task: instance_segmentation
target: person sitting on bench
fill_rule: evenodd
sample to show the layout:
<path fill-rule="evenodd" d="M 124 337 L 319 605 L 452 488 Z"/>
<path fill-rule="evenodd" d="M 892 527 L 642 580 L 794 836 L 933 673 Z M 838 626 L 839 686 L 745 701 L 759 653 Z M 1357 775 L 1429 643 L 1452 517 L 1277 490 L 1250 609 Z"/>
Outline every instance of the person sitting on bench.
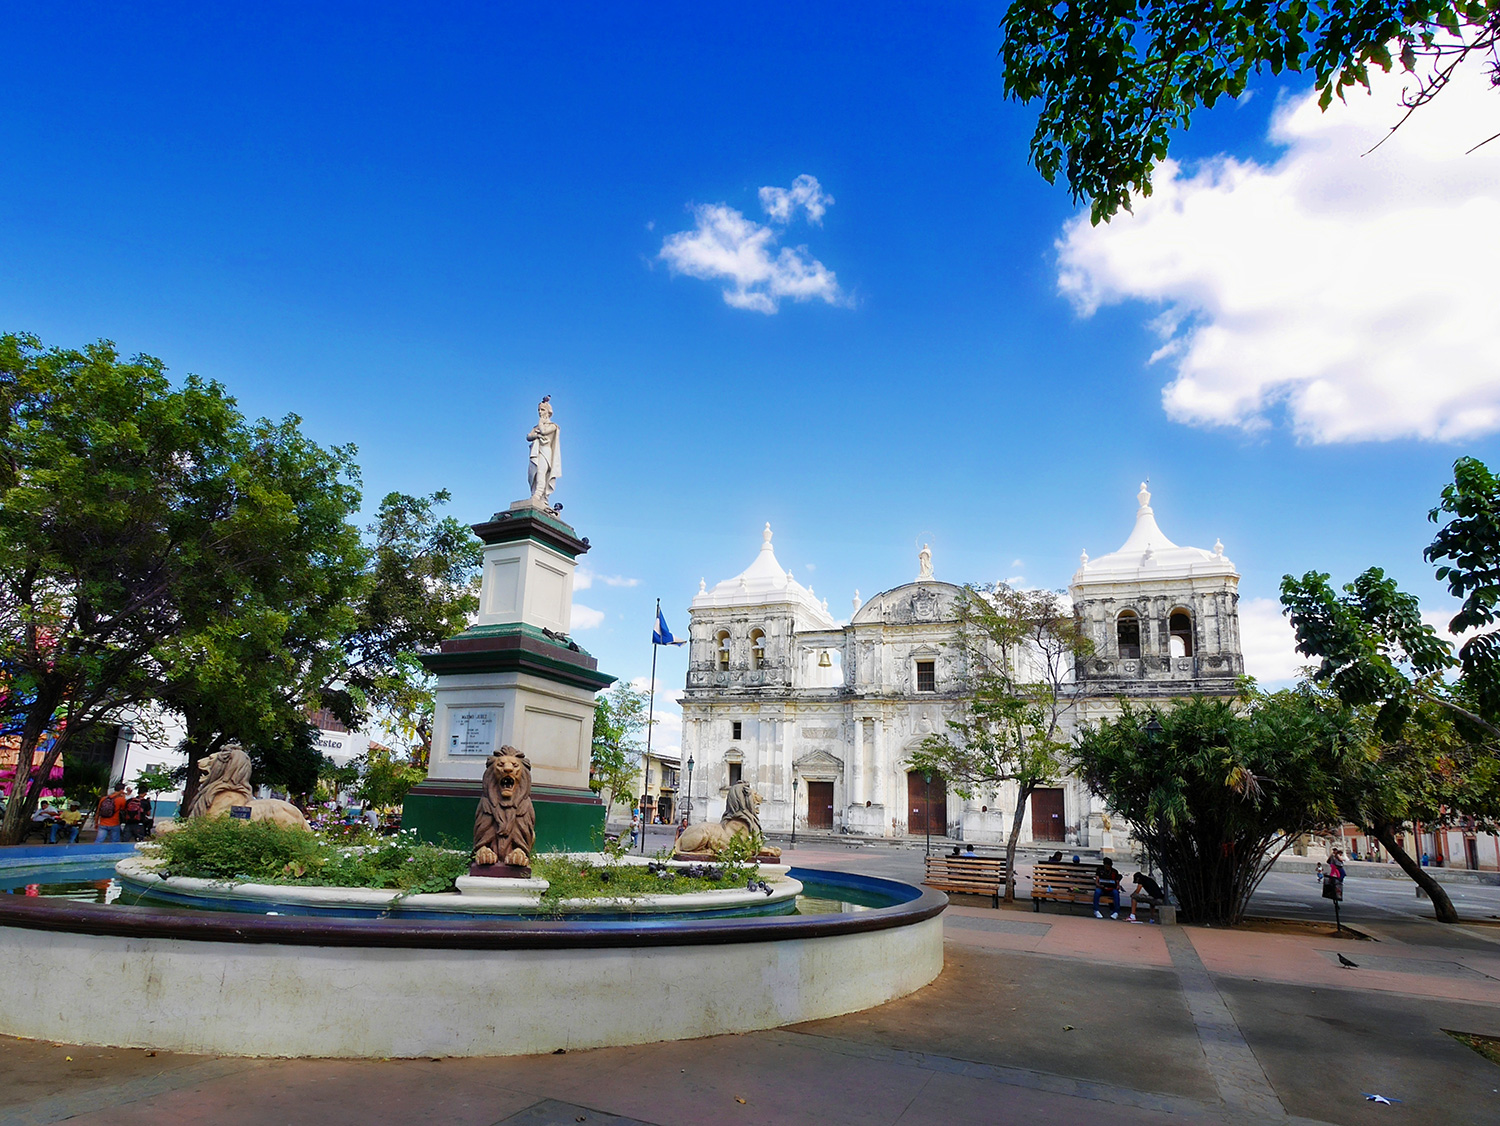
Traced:
<path fill-rule="evenodd" d="M 1110 896 L 1112 905 L 1111 919 L 1118 919 L 1121 874 L 1114 868 L 1111 860 L 1106 858 L 1095 874 L 1095 889 L 1093 900 L 1096 918 L 1104 918 L 1100 909 L 1101 897 L 1106 894 Z"/>
<path fill-rule="evenodd" d="M 1138 901 L 1144 901 L 1149 907 L 1157 910 L 1158 922 L 1160 918 L 1159 908 L 1167 902 L 1161 886 L 1150 876 L 1137 871 L 1133 877 L 1135 886 L 1131 894 L 1128 921 L 1137 923 L 1136 911 Z"/>

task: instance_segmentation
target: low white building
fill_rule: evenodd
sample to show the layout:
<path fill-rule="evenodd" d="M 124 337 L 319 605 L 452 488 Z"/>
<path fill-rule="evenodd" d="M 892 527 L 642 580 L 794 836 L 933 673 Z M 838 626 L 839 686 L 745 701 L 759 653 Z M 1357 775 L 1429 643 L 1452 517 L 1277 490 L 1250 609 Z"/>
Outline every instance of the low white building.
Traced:
<path fill-rule="evenodd" d="M 958 586 L 935 579 L 924 548 L 917 578 L 861 602 L 856 591 L 852 617 L 844 624 L 777 562 L 767 524 L 758 556 L 745 571 L 710 588 L 704 582 L 690 605 L 689 664 L 683 706 L 683 757 L 694 759 L 693 818 L 718 819 L 730 783 L 750 780 L 762 797 L 761 820 L 768 830 L 812 829 L 886 836 L 937 834 L 971 840 L 1001 840 L 1008 833 L 1016 801 L 1014 786 L 964 803 L 941 780 L 909 770 L 911 753 L 927 735 L 944 732 L 962 699 L 963 655 L 956 637 Z M 1143 485 L 1134 530 L 1119 551 L 1081 563 L 1068 591 L 1096 649 L 1074 669 L 1072 723 L 1116 715 L 1119 696 L 1143 700 L 1232 693 L 1243 668 L 1237 618 L 1238 576 L 1222 549 L 1179 548 L 1160 532 Z M 1023 822 L 1022 839 L 1111 846 L 1102 805 L 1074 779 L 1033 794 Z"/>

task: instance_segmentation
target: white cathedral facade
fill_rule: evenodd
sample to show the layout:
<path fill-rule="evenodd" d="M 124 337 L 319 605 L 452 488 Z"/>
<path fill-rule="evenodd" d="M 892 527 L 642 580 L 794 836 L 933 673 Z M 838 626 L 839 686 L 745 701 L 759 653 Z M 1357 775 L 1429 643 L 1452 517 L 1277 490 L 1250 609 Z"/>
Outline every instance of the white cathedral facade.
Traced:
<path fill-rule="evenodd" d="M 845 625 L 777 562 L 767 524 L 758 556 L 744 572 L 709 589 L 704 582 L 690 606 L 689 668 L 683 697 L 683 761 L 694 760 L 693 817 L 718 820 L 730 783 L 748 780 L 762 796 L 761 821 L 770 831 L 808 830 L 894 837 L 927 833 L 975 841 L 1004 840 L 1015 808 L 1014 786 L 964 802 L 943 784 L 910 770 L 910 754 L 928 734 L 945 732 L 961 701 L 962 652 L 956 640 L 958 586 L 935 579 L 924 548 L 918 579 L 859 602 Z M 1067 592 L 1094 645 L 1094 653 L 1074 666 L 1072 723 L 1102 719 L 1118 712 L 1118 697 L 1144 701 L 1232 693 L 1243 670 L 1238 618 L 1238 574 L 1217 542 L 1212 550 L 1176 546 L 1160 531 L 1143 484 L 1134 529 L 1120 550 L 1091 561 L 1085 553 Z M 1021 841 L 1111 848 L 1111 830 L 1101 802 L 1076 780 L 1034 792 L 1024 814 Z"/>

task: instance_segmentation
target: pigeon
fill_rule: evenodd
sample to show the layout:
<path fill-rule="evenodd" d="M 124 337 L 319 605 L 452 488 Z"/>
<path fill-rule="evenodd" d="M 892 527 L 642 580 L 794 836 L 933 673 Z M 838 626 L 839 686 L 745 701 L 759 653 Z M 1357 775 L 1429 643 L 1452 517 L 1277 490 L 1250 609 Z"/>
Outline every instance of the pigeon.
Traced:
<path fill-rule="evenodd" d="M 1358 964 L 1339 953 L 1337 956 L 1339 963 L 1346 968 L 1358 968 Z"/>

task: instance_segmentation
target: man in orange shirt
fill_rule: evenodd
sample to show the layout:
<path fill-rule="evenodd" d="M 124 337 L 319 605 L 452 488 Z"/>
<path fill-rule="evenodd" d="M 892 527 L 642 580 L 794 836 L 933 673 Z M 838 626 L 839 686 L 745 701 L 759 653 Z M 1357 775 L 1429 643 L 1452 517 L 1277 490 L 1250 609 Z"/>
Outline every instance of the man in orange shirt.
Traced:
<path fill-rule="evenodd" d="M 95 843 L 121 843 L 121 822 L 127 798 L 122 781 L 116 781 L 113 792 L 104 796 L 100 801 L 97 811 L 97 827 Z"/>

